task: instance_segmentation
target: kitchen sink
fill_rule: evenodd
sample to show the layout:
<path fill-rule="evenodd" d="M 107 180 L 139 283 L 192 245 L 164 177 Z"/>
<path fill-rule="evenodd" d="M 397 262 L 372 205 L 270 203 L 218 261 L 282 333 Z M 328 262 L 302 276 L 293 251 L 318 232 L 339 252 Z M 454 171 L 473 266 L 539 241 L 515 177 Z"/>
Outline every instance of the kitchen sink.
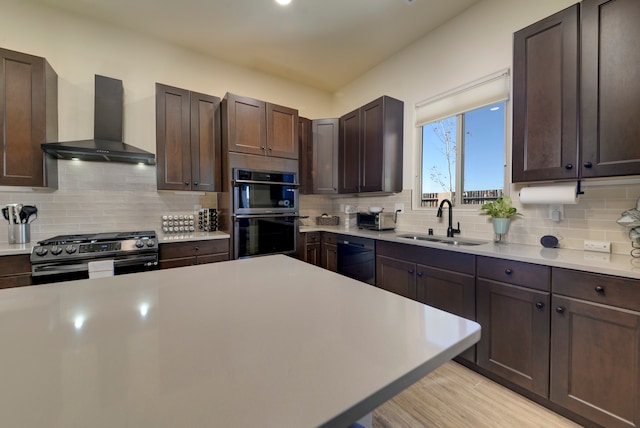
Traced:
<path fill-rule="evenodd" d="M 397 238 L 428 242 L 439 243 L 451 246 L 473 246 L 480 245 L 488 243 L 488 241 L 477 240 L 473 239 L 459 238 L 452 238 L 441 236 L 432 235 L 410 234 L 406 234 L 400 235 Z"/>

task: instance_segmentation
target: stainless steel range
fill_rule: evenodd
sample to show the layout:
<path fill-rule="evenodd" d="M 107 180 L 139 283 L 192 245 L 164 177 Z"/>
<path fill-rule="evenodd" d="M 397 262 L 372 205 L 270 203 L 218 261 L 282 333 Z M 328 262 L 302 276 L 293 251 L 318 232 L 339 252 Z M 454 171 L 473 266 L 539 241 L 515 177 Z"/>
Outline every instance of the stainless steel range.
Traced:
<path fill-rule="evenodd" d="M 33 283 L 57 282 L 89 277 L 89 262 L 113 260 L 113 270 L 115 275 L 157 269 L 158 265 L 158 244 L 155 231 L 135 231 L 133 232 L 120 232 L 68 235 L 62 235 L 41 241 L 32 249 L 31 258 Z"/>

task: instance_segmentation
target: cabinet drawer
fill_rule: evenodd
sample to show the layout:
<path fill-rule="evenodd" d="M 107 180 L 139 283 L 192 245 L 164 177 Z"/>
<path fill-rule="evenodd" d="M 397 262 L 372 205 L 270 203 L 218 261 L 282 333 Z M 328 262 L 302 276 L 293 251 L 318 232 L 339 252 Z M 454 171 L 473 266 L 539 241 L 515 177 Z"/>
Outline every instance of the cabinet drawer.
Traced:
<path fill-rule="evenodd" d="M 321 233 L 319 232 L 308 232 L 304 234 L 306 244 L 319 243 L 321 238 Z"/>
<path fill-rule="evenodd" d="M 484 278 L 535 289 L 545 291 L 549 291 L 550 267 L 523 262 L 479 256 L 477 259 L 477 276 Z"/>
<path fill-rule="evenodd" d="M 333 233 L 324 232 L 322 235 L 322 242 L 326 244 L 331 244 L 336 245 L 337 243 L 337 234 Z"/>
<path fill-rule="evenodd" d="M 159 257 L 161 260 L 209 254 L 220 253 L 229 253 L 229 239 L 215 239 L 213 240 L 208 240 L 168 243 L 159 244 Z"/>
<path fill-rule="evenodd" d="M 554 268 L 552 272 L 552 287 L 553 293 L 618 307 L 638 311 L 640 311 L 640 280 L 610 276 L 558 268 Z"/>

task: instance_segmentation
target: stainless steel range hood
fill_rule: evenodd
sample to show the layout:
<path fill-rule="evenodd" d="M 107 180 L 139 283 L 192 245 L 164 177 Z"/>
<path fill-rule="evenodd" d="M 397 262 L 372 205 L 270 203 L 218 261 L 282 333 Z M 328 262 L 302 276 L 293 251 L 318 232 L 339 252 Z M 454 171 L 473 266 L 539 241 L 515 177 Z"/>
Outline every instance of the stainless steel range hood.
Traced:
<path fill-rule="evenodd" d="M 76 159 L 92 161 L 155 164 L 155 158 L 154 154 L 130 145 L 123 142 L 123 88 L 122 81 L 102 76 L 96 75 L 95 80 L 94 139 L 64 142 L 48 143 L 40 145 L 44 151 L 60 159 Z"/>

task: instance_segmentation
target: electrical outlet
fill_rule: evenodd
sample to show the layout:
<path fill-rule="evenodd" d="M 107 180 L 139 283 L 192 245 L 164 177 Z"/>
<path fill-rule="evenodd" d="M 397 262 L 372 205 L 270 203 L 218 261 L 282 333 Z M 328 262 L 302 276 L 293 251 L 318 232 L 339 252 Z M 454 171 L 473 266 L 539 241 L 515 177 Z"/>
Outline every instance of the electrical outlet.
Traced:
<path fill-rule="evenodd" d="M 396 203 L 395 206 L 395 211 L 405 212 L 404 211 L 404 204 L 402 203 Z"/>
<path fill-rule="evenodd" d="M 584 251 L 590 251 L 606 253 L 611 253 L 611 245 L 610 241 L 602 241 L 588 240 L 584 240 Z"/>

